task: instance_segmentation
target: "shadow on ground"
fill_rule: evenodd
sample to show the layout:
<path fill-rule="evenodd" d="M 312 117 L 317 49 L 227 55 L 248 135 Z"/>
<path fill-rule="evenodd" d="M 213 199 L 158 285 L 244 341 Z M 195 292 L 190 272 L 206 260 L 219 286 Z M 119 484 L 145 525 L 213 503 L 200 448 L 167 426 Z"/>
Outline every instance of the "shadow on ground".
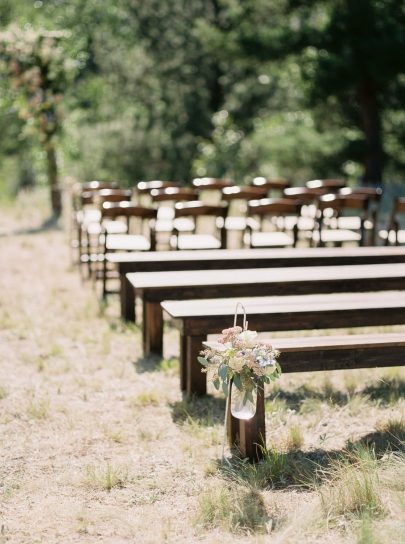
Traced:
<path fill-rule="evenodd" d="M 209 396 L 205 397 L 186 397 L 181 401 L 170 404 L 171 413 L 173 421 L 178 424 L 182 424 L 187 422 L 202 426 L 224 425 L 225 409 L 225 399 Z"/>
<path fill-rule="evenodd" d="M 217 470 L 224 478 L 243 484 L 252 485 L 262 488 L 268 488 L 285 489 L 294 487 L 299 491 L 306 491 L 327 480 L 330 476 L 330 469 L 338 463 L 358 465 L 360 457 L 378 460 L 388 453 L 398 453 L 405 454 L 405 425 L 400 422 L 395 430 L 370 433 L 353 442 L 347 442 L 346 447 L 340 450 L 328 451 L 321 449 L 305 452 L 301 450 L 282 452 L 272 449 L 267 449 L 264 453 L 264 458 L 259 463 L 253 464 L 242 458 L 235 449 L 231 458 L 217 461 Z"/>
<path fill-rule="evenodd" d="M 57 216 L 52 216 L 45 220 L 42 224 L 37 227 L 25 229 L 20 229 L 12 231 L 6 232 L 0 232 L 0 237 L 7 237 L 27 235 L 31 235 L 40 234 L 53 230 L 62 230 L 60 223 L 60 218 Z"/>
<path fill-rule="evenodd" d="M 310 400 L 316 400 L 338 406 L 345 406 L 353 396 L 346 392 L 343 392 L 330 386 L 318 389 L 304 385 L 292 391 L 278 389 L 276 394 L 267 399 L 272 400 L 276 399 L 285 401 L 287 408 L 298 411 L 303 401 Z M 375 383 L 370 384 L 363 389 L 356 392 L 355 396 L 363 396 L 371 400 L 385 404 L 392 404 L 405 397 L 405 379 L 395 377 L 382 379 Z"/>
<path fill-rule="evenodd" d="M 137 373 L 158 372 L 179 371 L 179 363 L 178 359 L 174 357 L 170 358 L 163 358 L 156 356 L 149 356 L 140 358 L 133 362 L 134 369 Z"/>

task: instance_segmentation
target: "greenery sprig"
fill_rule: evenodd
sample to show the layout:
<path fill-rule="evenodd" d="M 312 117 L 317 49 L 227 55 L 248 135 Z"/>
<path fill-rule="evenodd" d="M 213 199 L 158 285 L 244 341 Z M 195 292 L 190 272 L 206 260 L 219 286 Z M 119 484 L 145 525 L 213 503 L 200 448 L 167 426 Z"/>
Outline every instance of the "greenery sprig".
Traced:
<path fill-rule="evenodd" d="M 201 351 L 198 361 L 203 367 L 202 372 L 206 372 L 216 389 L 222 388 L 225 395 L 229 395 L 229 386 L 232 381 L 239 390 L 244 392 L 247 399 L 251 399 L 253 390 L 260 384 L 269 383 L 279 378 L 281 374 L 281 368 L 276 359 L 280 353 L 269 344 L 258 342 L 256 331 L 244 330 L 239 326 L 234 327 L 223 330 L 216 346 L 207 348 Z"/>

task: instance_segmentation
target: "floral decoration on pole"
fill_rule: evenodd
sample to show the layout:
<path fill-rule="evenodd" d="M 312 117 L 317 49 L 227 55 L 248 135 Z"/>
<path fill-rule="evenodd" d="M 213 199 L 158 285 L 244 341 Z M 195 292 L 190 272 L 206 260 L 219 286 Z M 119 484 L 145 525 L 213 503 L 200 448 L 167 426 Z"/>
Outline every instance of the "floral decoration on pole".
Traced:
<path fill-rule="evenodd" d="M 275 380 L 281 376 L 281 368 L 277 360 L 279 353 L 269 343 L 259 343 L 257 332 L 248 330 L 245 317 L 243 328 L 236 325 L 236 313 L 234 327 L 223 330 L 217 344 L 213 347 L 209 347 L 201 351 L 198 361 L 203 365 L 202 371 L 207 373 L 207 378 L 212 382 L 216 389 L 222 389 L 227 398 L 230 393 L 230 387 L 232 383 L 231 404 L 232 415 L 241 419 L 248 419 L 254 415 L 256 409 L 255 402 L 257 387 Z"/>
<path fill-rule="evenodd" d="M 59 185 L 57 154 L 57 137 L 61 131 L 63 114 L 61 108 L 61 103 L 63 95 L 72 76 L 77 64 L 75 60 L 68 57 L 62 45 L 62 40 L 69 36 L 68 32 L 60 31 L 35 30 L 31 28 L 23 29 L 16 26 L 11 26 L 0 33 L 0 70 L 8 76 L 11 88 L 14 93 L 14 101 L 21 119 L 25 121 L 24 131 L 28 135 L 36 135 L 46 155 L 48 180 L 51 192 L 52 211 L 56 216 L 61 214 L 61 193 Z"/>

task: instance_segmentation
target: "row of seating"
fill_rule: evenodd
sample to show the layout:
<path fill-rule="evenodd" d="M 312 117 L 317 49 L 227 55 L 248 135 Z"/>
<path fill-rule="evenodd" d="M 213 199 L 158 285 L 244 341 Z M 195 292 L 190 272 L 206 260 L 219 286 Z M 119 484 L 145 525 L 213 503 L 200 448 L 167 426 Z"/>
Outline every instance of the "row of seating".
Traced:
<path fill-rule="evenodd" d="M 374 245 L 376 241 L 377 212 L 382 193 L 380 188 L 347 188 L 342 180 L 312 180 L 302 187 L 291 187 L 287 181 L 255 178 L 249 186 L 235 186 L 231 181 L 212 178 L 198 178 L 192 181 L 192 187 L 184 187 L 177 183 L 159 181 L 139 182 L 135 191 L 118 188 L 116 183 L 94 181 L 76 187 L 73 193 L 72 244 L 78 251 L 78 262 L 87 267 L 89 277 L 105 279 L 108 273 L 105 255 L 114 251 L 149 251 L 159 249 L 216 249 L 240 246 L 253 248 L 340 245 L 349 242 L 361 245 Z M 398 198 L 387 229 L 379 234 L 384 243 L 397 245 L 405 242 L 405 231 L 400 229 L 399 214 L 405 212 L 405 198 Z"/>

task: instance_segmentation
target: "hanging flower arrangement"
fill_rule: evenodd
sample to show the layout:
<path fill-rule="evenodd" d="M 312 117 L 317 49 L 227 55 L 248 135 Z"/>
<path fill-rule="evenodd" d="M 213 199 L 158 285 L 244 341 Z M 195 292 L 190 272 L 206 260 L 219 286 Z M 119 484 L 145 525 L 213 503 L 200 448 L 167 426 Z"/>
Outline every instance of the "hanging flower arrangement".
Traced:
<path fill-rule="evenodd" d="M 230 391 L 230 386 L 232 383 L 232 397 L 236 397 L 238 391 L 240 399 L 241 405 L 254 404 L 258 386 L 271 382 L 279 378 L 281 374 L 281 368 L 277 360 L 280 353 L 269 344 L 259 342 L 257 331 L 247 330 L 246 313 L 245 315 L 243 327 L 236 326 L 237 306 L 235 316 L 235 322 L 233 327 L 223 330 L 217 344 L 213 347 L 209 347 L 201 351 L 198 361 L 203 367 L 202 371 L 207 373 L 208 380 L 212 382 L 216 389 L 221 389 L 228 398 Z M 242 413 L 248 413 L 242 409 Z M 254 416 L 254 412 L 250 416 Z"/>

